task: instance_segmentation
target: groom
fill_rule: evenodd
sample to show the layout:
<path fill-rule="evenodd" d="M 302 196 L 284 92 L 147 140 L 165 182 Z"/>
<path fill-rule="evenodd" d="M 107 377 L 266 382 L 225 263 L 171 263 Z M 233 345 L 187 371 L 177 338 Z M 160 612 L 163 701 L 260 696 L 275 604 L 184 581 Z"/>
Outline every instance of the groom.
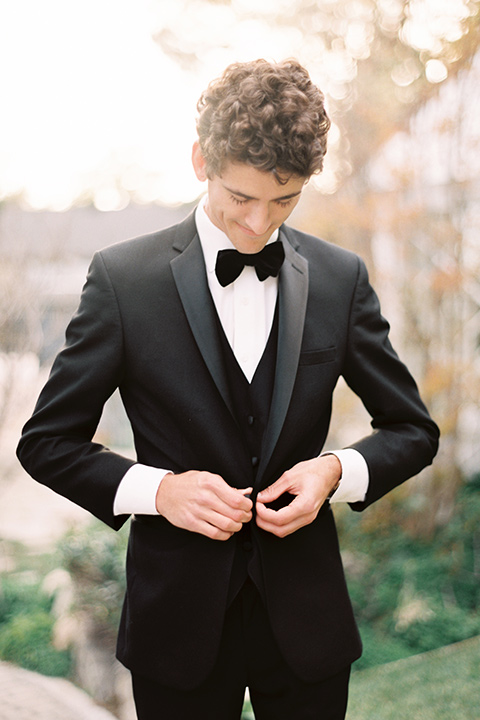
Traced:
<path fill-rule="evenodd" d="M 175 227 L 104 249 L 93 258 L 79 308 L 68 327 L 66 341 L 19 444 L 18 456 L 30 474 L 118 530 L 131 516 L 126 595 L 118 642 L 118 657 L 132 672 L 138 719 L 239 720 L 246 686 L 258 720 L 306 719 L 339 720 L 345 717 L 350 666 L 362 650 L 344 579 L 331 504 L 344 501 L 360 511 L 433 461 L 439 434 L 418 394 L 416 384 L 389 344 L 388 328 L 360 257 L 285 225 L 309 178 L 322 170 L 329 124 L 322 94 L 296 60 L 276 64 L 261 60 L 231 66 L 205 90 L 198 104 L 197 138 L 192 156 L 195 175 L 207 184 L 207 194 L 192 215 Z M 373 433 L 334 453 L 321 454 L 329 428 L 333 389 L 341 375 L 371 414 Z M 108 450 L 93 439 L 105 402 L 118 387 L 134 432 L 136 461 Z"/>

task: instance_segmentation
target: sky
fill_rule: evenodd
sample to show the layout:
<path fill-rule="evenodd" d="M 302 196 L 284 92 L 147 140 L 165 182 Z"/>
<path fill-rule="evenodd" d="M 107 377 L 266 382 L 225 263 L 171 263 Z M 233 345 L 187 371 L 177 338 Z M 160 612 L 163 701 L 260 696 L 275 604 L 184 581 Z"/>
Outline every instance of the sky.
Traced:
<path fill-rule="evenodd" d="M 218 42 L 219 52 L 206 59 L 197 75 L 188 74 L 163 53 L 152 37 L 168 21 L 178 21 L 184 3 L 176 0 L 0 0 L 0 66 L 2 70 L 2 111 L 0 115 L 0 199 L 22 195 L 22 202 L 33 208 L 68 209 L 73 199 L 87 194 L 101 210 L 119 209 L 128 202 L 129 193 L 142 202 L 176 203 L 195 199 L 204 190 L 193 174 L 190 157 L 195 134 L 196 101 L 204 88 L 232 60 Z M 254 33 L 243 44 L 244 59 L 250 59 L 274 49 L 273 41 Z M 194 34 L 194 27 L 188 17 L 184 19 L 186 30 Z M 115 187 L 114 176 L 121 176 Z"/>
<path fill-rule="evenodd" d="M 233 60 L 248 60 L 259 56 L 275 60 L 306 53 L 306 39 L 294 22 L 273 28 L 265 22 L 269 12 L 288 13 L 288 0 L 234 0 L 228 5 L 214 4 L 195 13 L 195 0 L 27 0 L 0 0 L 0 65 L 2 69 L 0 127 L 0 199 L 19 197 L 26 207 L 65 210 L 75 201 L 93 202 L 101 210 L 121 209 L 130 201 L 176 203 L 193 201 L 204 189 L 195 177 L 190 162 L 191 147 L 195 137 L 195 106 L 201 90 Z M 188 72 L 162 52 L 153 35 L 164 27 L 173 27 L 188 49 L 204 48 L 197 72 Z M 312 46 L 313 68 L 321 66 L 334 97 L 351 79 L 353 64 L 314 59 L 322 51 Z M 417 0 L 421 5 L 435 7 L 449 28 L 453 26 L 446 8 L 462 5 L 463 0 Z M 356 23 L 346 40 L 360 59 L 365 47 L 361 23 Z M 427 21 L 423 17 L 415 29 L 418 43 L 426 42 Z M 237 22 L 239 13 L 250 14 L 251 20 Z M 328 163 L 321 179 L 328 186 Z M 397 0 L 378 0 L 394 8 Z M 330 148 L 335 141 L 335 126 L 330 133 Z M 323 87 L 324 77 L 311 77 Z M 209 50 L 201 41 L 207 38 Z"/>
<path fill-rule="evenodd" d="M 4 108 L 0 121 L 0 197 L 23 192 L 27 202 L 34 207 L 50 206 L 54 209 L 64 209 L 87 188 L 91 188 L 96 203 L 102 210 L 117 207 L 127 200 L 112 187 L 111 176 L 116 168 L 123 168 L 125 189 L 136 187 L 143 201 L 154 200 L 160 194 L 169 202 L 181 200 L 200 191 L 195 179 L 182 173 L 182 188 L 178 187 L 180 177 L 172 170 L 177 164 L 185 167 L 194 137 L 195 89 L 174 63 L 164 57 L 151 36 L 156 22 L 150 4 L 144 0 L 84 0 L 80 3 L 69 0 L 3 0 L 0 16 L 0 62 Z"/>

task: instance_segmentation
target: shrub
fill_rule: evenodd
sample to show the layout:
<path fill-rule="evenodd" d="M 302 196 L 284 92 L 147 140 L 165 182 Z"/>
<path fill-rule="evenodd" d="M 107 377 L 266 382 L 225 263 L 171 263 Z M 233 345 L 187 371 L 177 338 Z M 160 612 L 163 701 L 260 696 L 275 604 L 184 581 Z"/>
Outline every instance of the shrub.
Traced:
<path fill-rule="evenodd" d="M 70 655 L 64 651 L 57 651 L 52 644 L 52 634 L 54 619 L 50 613 L 52 600 L 42 592 L 39 585 L 34 583 L 27 583 L 21 578 L 10 577 L 2 580 L 0 587 L 0 658 L 26 668 L 46 675 L 66 677 L 70 671 Z"/>

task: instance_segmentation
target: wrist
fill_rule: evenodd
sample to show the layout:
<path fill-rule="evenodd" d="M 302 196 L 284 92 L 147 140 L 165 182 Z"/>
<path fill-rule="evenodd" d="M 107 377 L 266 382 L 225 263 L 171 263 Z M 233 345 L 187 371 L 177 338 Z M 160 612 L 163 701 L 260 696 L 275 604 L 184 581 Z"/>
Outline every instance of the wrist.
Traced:
<path fill-rule="evenodd" d="M 338 457 L 333 453 L 324 453 L 321 457 L 328 460 L 331 472 L 331 481 L 330 488 L 327 495 L 326 499 L 329 501 L 338 489 L 340 485 L 342 476 L 342 465 Z"/>
<path fill-rule="evenodd" d="M 326 499 L 329 500 L 331 499 L 338 489 L 340 485 L 341 481 L 341 477 L 340 479 L 338 479 L 334 486 L 331 489 L 328 494 Z"/>

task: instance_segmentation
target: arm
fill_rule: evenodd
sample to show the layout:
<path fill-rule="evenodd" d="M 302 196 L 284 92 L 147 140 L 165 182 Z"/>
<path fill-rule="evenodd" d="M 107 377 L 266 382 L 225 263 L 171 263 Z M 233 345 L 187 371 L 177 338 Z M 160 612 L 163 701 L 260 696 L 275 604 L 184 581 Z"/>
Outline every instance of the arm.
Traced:
<path fill-rule="evenodd" d="M 438 447 L 438 429 L 430 417 L 420 398 L 414 380 L 391 346 L 388 337 L 389 326 L 381 315 L 378 300 L 368 281 L 368 275 L 363 262 L 359 261 L 358 274 L 350 315 L 343 375 L 350 386 L 362 400 L 372 419 L 373 433 L 351 447 L 360 453 L 366 464 L 369 480 L 363 496 L 345 498 L 355 510 L 361 510 L 394 487 L 415 474 L 432 461 Z M 328 466 L 321 457 L 297 464 L 257 497 L 257 525 L 279 536 L 283 536 L 313 521 L 340 476 L 332 460 Z M 287 506 L 278 511 L 267 508 L 267 504 L 285 492 L 295 495 L 295 499 Z"/>
<path fill-rule="evenodd" d="M 431 418 L 420 396 L 415 381 L 407 368 L 398 357 L 388 340 L 389 325 L 381 315 L 379 301 L 368 281 L 367 269 L 361 261 L 358 281 L 351 313 L 350 336 L 344 366 L 343 375 L 347 383 L 360 398 L 372 418 L 372 433 L 351 445 L 365 458 L 369 471 L 369 487 L 364 501 L 351 504 L 353 509 L 362 510 L 400 484 L 417 474 L 432 461 L 438 449 L 439 429 Z"/>
<path fill-rule="evenodd" d="M 101 256 L 96 254 L 92 262 L 79 306 L 67 329 L 65 346 L 56 358 L 49 379 L 40 396 L 32 417 L 26 424 L 17 451 L 18 457 L 25 468 L 35 479 L 80 505 L 113 527 L 120 528 L 127 516 L 113 517 L 113 504 L 116 491 L 121 479 L 134 462 L 92 441 L 106 401 L 122 381 L 123 343 L 121 321 L 114 292 Z"/>
<path fill-rule="evenodd" d="M 209 491 L 202 486 L 207 473 L 193 473 L 169 477 L 168 482 L 160 482 L 166 471 L 138 464 L 92 441 L 106 401 L 122 382 L 125 369 L 122 320 L 113 286 L 100 253 L 93 258 L 78 310 L 67 328 L 65 347 L 56 358 L 50 377 L 38 400 L 33 416 L 26 424 L 17 450 L 19 459 L 32 477 L 86 509 L 117 530 L 126 520 L 131 512 L 159 512 L 177 526 L 225 540 L 251 517 L 251 501 L 217 476 L 208 478 Z M 150 498 L 144 499 L 145 486 L 149 488 Z M 183 482 L 171 482 L 171 478 L 183 478 Z"/>

